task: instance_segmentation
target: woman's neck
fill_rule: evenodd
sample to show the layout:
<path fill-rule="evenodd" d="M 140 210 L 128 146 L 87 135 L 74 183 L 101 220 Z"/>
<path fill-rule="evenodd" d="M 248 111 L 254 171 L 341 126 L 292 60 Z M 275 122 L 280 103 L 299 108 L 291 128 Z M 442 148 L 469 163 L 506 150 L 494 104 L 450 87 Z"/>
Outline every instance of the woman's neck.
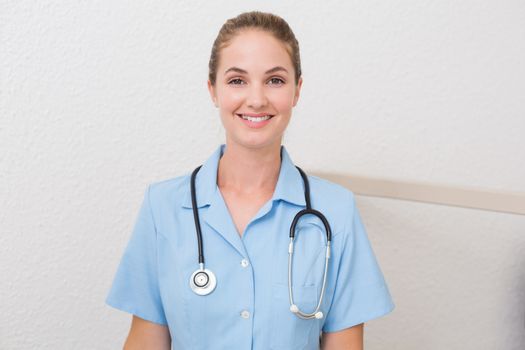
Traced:
<path fill-rule="evenodd" d="M 251 149 L 239 146 L 234 143 L 228 143 L 225 149 L 224 153 L 220 159 L 217 174 L 217 184 L 220 189 L 248 195 L 263 192 L 268 192 L 273 193 L 278 179 L 281 163 L 280 149 L 282 148 L 280 144 L 267 148 Z"/>

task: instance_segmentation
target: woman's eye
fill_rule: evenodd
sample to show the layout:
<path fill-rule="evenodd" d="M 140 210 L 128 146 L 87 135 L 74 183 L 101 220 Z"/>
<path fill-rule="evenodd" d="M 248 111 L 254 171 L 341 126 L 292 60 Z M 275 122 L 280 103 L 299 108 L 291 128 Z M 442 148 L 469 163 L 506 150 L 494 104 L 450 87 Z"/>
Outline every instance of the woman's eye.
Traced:
<path fill-rule="evenodd" d="M 236 78 L 231 80 L 227 83 L 229 84 L 236 85 L 240 85 L 236 82 L 242 82 L 242 80 L 238 78 Z"/>
<path fill-rule="evenodd" d="M 273 83 L 270 85 L 283 84 L 284 84 L 284 80 L 283 80 L 280 78 L 278 78 L 275 77 L 270 79 L 270 81 Z"/>

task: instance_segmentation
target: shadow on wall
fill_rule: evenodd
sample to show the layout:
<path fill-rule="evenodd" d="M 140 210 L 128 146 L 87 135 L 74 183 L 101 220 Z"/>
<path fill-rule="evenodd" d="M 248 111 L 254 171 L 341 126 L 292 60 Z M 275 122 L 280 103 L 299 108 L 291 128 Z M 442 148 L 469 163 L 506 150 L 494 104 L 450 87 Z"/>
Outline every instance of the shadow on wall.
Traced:
<path fill-rule="evenodd" d="M 519 260 L 517 264 L 519 266 L 517 270 L 519 275 L 515 276 L 516 285 L 510 287 L 518 289 L 514 291 L 517 296 L 517 306 L 510 302 L 506 303 L 507 307 L 509 308 L 505 314 L 512 315 L 516 312 L 519 314 L 513 319 L 521 320 L 521 322 L 512 322 L 512 318 L 510 321 L 509 328 L 509 338 L 519 334 L 517 342 L 517 349 L 525 349 L 525 252 L 523 248 L 525 244 L 521 245 L 517 245 L 518 252 L 516 254 Z"/>
<path fill-rule="evenodd" d="M 359 196 L 359 205 L 372 242 L 387 278 L 396 306 L 390 322 L 375 322 L 374 337 L 369 342 L 373 349 L 471 349 L 525 349 L 525 240 L 522 217 L 514 215 L 481 212 L 476 210 L 390 199 L 374 199 Z M 502 227 L 501 235 L 508 233 L 509 237 L 497 237 L 497 227 Z"/>

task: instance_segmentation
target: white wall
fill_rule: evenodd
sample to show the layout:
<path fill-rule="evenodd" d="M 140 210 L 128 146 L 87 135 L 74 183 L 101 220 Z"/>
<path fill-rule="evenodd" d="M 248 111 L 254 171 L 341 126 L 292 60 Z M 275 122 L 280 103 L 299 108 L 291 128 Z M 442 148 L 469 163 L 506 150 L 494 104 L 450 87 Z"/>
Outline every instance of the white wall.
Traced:
<path fill-rule="evenodd" d="M 300 41 L 304 76 L 303 92 L 284 141 L 294 161 L 308 170 L 336 171 L 375 177 L 525 192 L 525 102 L 525 4 L 521 1 L 449 1 L 431 2 L 411 0 L 390 2 L 362 1 L 321 3 L 317 1 L 285 2 L 231 1 L 221 2 L 141 1 L 5 1 L 0 3 L 1 36 L 0 171 L 0 349 L 120 349 L 129 325 L 130 316 L 105 306 L 104 300 L 132 227 L 146 184 L 185 173 L 205 160 L 223 138 L 220 121 L 206 90 L 207 66 L 213 40 L 224 20 L 247 10 L 271 11 L 286 18 Z M 366 324 L 366 349 L 525 349 L 525 216 L 358 196 L 358 205 L 397 307 L 392 314 Z"/>

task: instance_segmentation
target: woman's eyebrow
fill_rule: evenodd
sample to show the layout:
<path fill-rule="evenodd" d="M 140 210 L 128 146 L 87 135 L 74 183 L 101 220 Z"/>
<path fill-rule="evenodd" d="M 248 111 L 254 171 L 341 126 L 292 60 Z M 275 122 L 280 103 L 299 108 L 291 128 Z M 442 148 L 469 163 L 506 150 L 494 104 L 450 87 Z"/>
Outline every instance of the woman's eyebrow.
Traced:
<path fill-rule="evenodd" d="M 241 74 L 245 74 L 249 73 L 247 71 L 237 67 L 230 67 L 223 73 L 226 74 L 231 71 L 233 71 Z M 278 71 L 283 71 L 287 73 L 289 72 L 283 67 L 281 66 L 276 66 L 265 72 L 265 74 L 269 74 L 274 73 Z"/>

